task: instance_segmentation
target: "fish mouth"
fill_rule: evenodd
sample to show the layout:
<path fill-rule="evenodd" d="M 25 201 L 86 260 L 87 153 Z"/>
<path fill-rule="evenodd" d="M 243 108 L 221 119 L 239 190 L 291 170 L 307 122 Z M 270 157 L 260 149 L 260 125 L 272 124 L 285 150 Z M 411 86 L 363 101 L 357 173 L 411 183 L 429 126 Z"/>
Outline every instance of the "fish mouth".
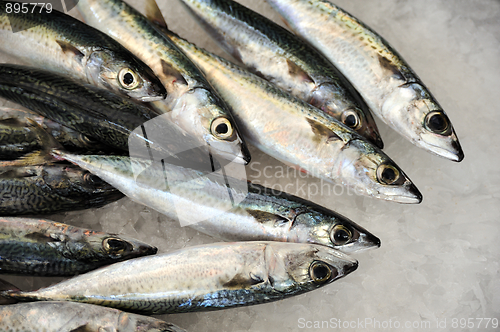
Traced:
<path fill-rule="evenodd" d="M 392 194 L 379 195 L 378 198 L 380 198 L 399 203 L 404 204 L 420 204 L 423 199 L 422 195 L 415 185 L 412 183 L 405 188 L 404 187 L 405 192 L 400 194 L 396 194 L 390 195 Z"/>
<path fill-rule="evenodd" d="M 371 135 L 368 138 L 370 142 L 371 143 L 380 149 L 382 149 L 384 148 L 384 144 L 381 137 L 378 132 L 374 131 L 373 131 Z"/>
<path fill-rule="evenodd" d="M 139 98 L 138 99 L 142 102 L 152 102 L 161 100 L 165 99 L 166 95 L 160 95 L 158 96 L 146 96 Z"/>
<path fill-rule="evenodd" d="M 443 147 L 431 144 L 427 142 L 422 142 L 422 146 L 427 150 L 434 154 L 447 159 L 457 162 L 461 162 L 464 158 L 464 153 L 459 142 L 456 136 L 448 147 Z"/>

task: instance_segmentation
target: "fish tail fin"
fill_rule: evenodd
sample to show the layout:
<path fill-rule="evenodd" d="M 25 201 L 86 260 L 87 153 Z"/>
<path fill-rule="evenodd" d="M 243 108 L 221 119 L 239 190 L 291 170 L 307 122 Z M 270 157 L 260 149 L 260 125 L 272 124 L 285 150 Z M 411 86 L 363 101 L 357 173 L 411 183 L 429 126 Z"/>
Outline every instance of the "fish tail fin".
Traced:
<path fill-rule="evenodd" d="M 27 126 L 31 128 L 36 135 L 42 146 L 42 150 L 31 152 L 15 160 L 11 161 L 6 161 L 0 162 L 0 168 L 18 167 L 23 166 L 41 165 L 46 164 L 51 162 L 60 161 L 61 159 L 56 156 L 52 155 L 52 150 L 57 149 L 63 149 L 62 145 L 38 123 L 34 120 L 30 118 L 26 118 Z"/>
<path fill-rule="evenodd" d="M 10 295 L 13 293 L 20 292 L 20 289 L 4 280 L 0 279 L 0 305 L 11 304 L 19 302 L 14 298 Z"/>
<path fill-rule="evenodd" d="M 168 29 L 167 24 L 160 10 L 156 1 L 157 0 L 146 0 L 145 12 L 145 16 L 152 22 L 158 26 L 165 29 Z"/>

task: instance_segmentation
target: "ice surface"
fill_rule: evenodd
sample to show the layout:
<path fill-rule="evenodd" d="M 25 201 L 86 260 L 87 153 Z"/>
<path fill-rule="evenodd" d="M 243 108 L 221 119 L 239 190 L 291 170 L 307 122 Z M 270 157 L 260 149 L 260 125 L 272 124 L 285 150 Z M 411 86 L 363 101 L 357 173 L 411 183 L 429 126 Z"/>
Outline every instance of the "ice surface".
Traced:
<path fill-rule="evenodd" d="M 335 210 L 351 218 L 381 238 L 381 249 L 355 254 L 360 263 L 356 272 L 320 290 L 276 303 L 214 312 L 167 315 L 161 317 L 191 331 L 468 331 L 492 331 L 491 322 L 487 330 L 481 318 L 500 318 L 500 196 L 499 147 L 500 110 L 498 105 L 500 81 L 500 2 L 495 0 L 418 0 L 337 0 L 337 4 L 363 21 L 382 35 L 400 52 L 435 95 L 451 118 L 465 153 L 464 161 L 458 164 L 432 155 L 410 144 L 382 123 L 378 122 L 386 147 L 385 151 L 402 167 L 422 192 L 424 199 L 421 205 L 404 205 L 344 194 L 340 187 L 324 186 L 317 180 L 291 170 L 272 158 L 252 148 L 253 163 L 248 167 L 249 179 L 278 189 L 286 187 L 288 191 Z M 161 252 L 212 241 L 209 237 L 179 225 L 154 211 L 125 198 L 100 209 L 52 216 L 54 220 L 112 232 L 121 232 L 157 246 Z M 224 55 L 180 5 L 178 0 L 160 0 L 159 4 L 172 30 L 218 54 Z M 37 288 L 60 280 L 55 278 L 11 278 L 5 278 L 25 289 Z M 276 20 L 277 16 L 263 0 L 239 0 L 244 4 Z M 473 318 L 474 328 L 467 328 L 453 325 L 454 320 Z M 339 322 L 351 324 L 348 328 L 338 328 Z"/>

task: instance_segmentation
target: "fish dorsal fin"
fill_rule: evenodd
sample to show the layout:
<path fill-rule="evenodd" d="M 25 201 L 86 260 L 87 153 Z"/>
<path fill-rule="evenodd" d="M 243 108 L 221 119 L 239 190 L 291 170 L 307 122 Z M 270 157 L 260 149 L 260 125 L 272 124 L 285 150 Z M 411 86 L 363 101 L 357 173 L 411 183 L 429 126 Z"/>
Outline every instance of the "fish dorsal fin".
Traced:
<path fill-rule="evenodd" d="M 165 19 L 160 10 L 156 1 L 157 0 L 146 0 L 145 3 L 145 15 L 150 21 L 159 26 L 165 29 L 168 29 Z"/>
<path fill-rule="evenodd" d="M 289 74 L 294 77 L 298 77 L 301 81 L 314 83 L 314 81 L 306 71 L 305 71 L 301 68 L 294 62 L 288 59 L 286 59 L 286 60 L 288 67 Z"/>
<path fill-rule="evenodd" d="M 188 85 L 187 81 L 184 78 L 178 71 L 173 68 L 171 64 L 168 63 L 162 59 L 161 61 L 163 73 L 167 76 L 171 76 L 175 77 L 175 78 L 174 82 L 177 83 L 181 84 Z"/>
<path fill-rule="evenodd" d="M 324 125 L 314 120 L 307 118 L 308 123 L 309 123 L 314 134 L 316 136 L 319 138 L 324 137 L 322 138 L 326 138 L 326 141 L 330 141 L 329 142 L 337 140 L 343 140 L 339 136 L 330 129 Z"/>
<path fill-rule="evenodd" d="M 78 60 L 79 61 L 81 61 L 84 57 L 85 56 L 79 49 L 67 42 L 59 40 L 56 40 L 56 43 L 58 43 L 64 53 L 70 54 L 75 56 Z"/>

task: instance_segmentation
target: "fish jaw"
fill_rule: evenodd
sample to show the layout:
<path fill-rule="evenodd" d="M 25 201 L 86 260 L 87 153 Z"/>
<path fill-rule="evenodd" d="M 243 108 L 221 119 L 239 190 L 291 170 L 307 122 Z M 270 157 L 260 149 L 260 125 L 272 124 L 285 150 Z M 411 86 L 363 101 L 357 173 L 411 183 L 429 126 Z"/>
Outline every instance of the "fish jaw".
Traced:
<path fill-rule="evenodd" d="M 384 153 L 380 150 L 361 140 L 354 139 L 347 144 L 334 164 L 333 173 L 334 177 L 338 178 L 342 183 L 355 191 L 355 193 L 364 195 L 380 199 L 406 204 L 419 204 L 422 200 L 422 195 L 406 174 Z M 395 176 L 390 181 L 383 176 L 385 168 L 387 169 L 386 174 Z"/>

